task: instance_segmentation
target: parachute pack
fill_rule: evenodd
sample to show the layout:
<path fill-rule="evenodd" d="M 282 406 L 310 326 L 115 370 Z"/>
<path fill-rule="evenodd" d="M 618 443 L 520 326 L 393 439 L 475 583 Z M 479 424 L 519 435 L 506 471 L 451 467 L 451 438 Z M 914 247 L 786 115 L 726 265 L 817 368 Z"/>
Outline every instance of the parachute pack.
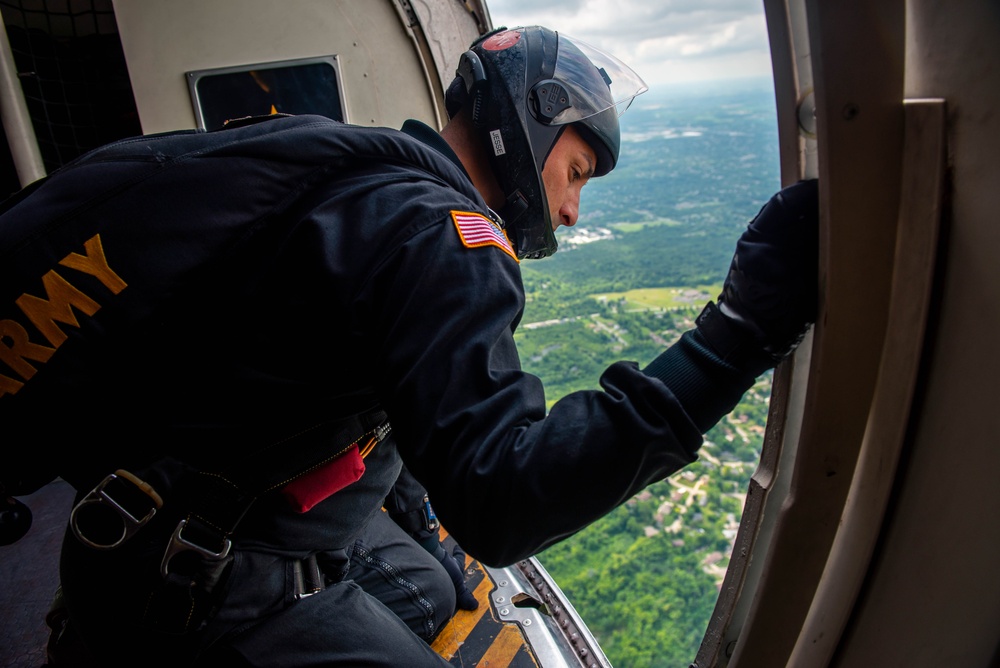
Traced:
<path fill-rule="evenodd" d="M 83 493 L 114 472 L 172 456 L 174 444 L 150 423 L 140 396 L 124 412 L 109 399 L 108 387 L 119 393 L 141 374 L 170 374 L 171 343 L 189 335 L 218 308 L 220 294 L 239 290 L 240 276 L 284 238 L 310 188 L 334 171 L 361 160 L 392 159 L 434 169 L 444 158 L 394 130 L 349 126 L 321 116 L 275 116 L 240 120 L 214 132 L 183 131 L 125 139 L 91 151 L 8 199 L 0 209 L 0 431 L 5 453 L 0 468 L 0 494 L 9 507 L 0 506 L 0 530 L 11 543 L 24 523 L 24 512 L 9 498 L 29 494 L 60 476 Z M 281 466 L 271 466 L 272 453 L 250 447 L 240 462 L 216 462 L 213 471 L 223 471 L 242 497 L 251 498 L 343 454 L 326 447 L 282 448 Z M 381 410 L 317 420 L 315 428 L 335 437 L 320 440 L 361 448 L 384 437 L 388 427 Z M 157 501 L 121 474 L 110 485 L 137 489 L 143 510 Z M 317 501 L 308 483 L 298 490 L 303 508 Z M 131 358 L 164 360 L 152 368 L 136 368 Z M 234 507 L 222 525 L 232 525 L 240 511 Z"/>

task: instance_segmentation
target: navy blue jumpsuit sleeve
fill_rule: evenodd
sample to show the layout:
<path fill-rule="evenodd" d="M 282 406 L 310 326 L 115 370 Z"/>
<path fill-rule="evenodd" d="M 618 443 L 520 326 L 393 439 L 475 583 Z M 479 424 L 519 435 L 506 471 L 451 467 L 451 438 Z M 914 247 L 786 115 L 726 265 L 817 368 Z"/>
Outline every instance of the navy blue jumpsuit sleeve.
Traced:
<path fill-rule="evenodd" d="M 694 460 L 701 434 L 663 382 L 643 374 L 634 363 L 619 362 L 601 376 L 602 390 L 576 392 L 555 403 L 547 417 L 541 381 L 521 370 L 513 335 L 525 302 L 518 264 L 498 247 L 464 248 L 450 219 L 417 232 L 383 258 L 362 289 L 359 302 L 373 304 L 371 333 L 379 392 L 392 421 L 396 441 L 407 467 L 427 488 L 443 524 L 469 552 L 488 564 L 507 564 L 533 554 L 599 518 L 651 482 L 659 480 Z"/>

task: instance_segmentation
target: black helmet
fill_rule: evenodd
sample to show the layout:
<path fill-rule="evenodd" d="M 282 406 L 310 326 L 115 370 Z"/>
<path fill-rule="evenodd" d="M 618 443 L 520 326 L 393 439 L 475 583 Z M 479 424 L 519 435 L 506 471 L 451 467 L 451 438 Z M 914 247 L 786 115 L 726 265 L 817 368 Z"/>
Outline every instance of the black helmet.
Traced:
<path fill-rule="evenodd" d="M 618 118 L 634 97 L 648 89 L 637 73 L 612 56 L 575 39 L 539 26 L 497 30 L 479 39 L 461 56 L 456 79 L 449 88 L 446 103 L 452 116 L 465 104 L 472 104 L 472 121 L 487 142 L 493 172 L 507 199 L 500 213 L 519 258 L 539 258 L 554 254 L 557 246 L 541 174 L 547 157 L 565 126 L 572 124 L 596 153 L 595 177 L 613 170 L 618 158 L 620 143 Z"/>

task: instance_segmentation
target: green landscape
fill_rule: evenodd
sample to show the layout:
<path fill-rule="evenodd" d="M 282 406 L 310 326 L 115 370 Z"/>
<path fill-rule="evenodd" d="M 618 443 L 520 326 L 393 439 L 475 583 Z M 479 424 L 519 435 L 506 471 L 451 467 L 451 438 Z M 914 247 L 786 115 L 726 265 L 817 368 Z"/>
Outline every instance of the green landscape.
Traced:
<path fill-rule="evenodd" d="M 768 79 L 671 88 L 645 94 L 622 116 L 623 146 L 618 169 L 584 188 L 579 223 L 559 233 L 560 251 L 551 258 L 521 263 L 528 303 L 516 337 L 524 368 L 542 378 L 549 406 L 572 391 L 597 388 L 600 375 L 612 362 L 625 359 L 645 365 L 689 328 L 705 302 L 718 296 L 737 239 L 747 223 L 780 186 L 773 90 Z M 707 433 L 698 461 L 663 481 L 655 483 L 600 521 L 538 555 L 602 645 L 611 663 L 619 668 L 650 667 L 687 668 L 695 658 L 722 582 L 741 514 L 746 487 L 760 457 L 772 374 L 766 373 L 732 412 Z"/>

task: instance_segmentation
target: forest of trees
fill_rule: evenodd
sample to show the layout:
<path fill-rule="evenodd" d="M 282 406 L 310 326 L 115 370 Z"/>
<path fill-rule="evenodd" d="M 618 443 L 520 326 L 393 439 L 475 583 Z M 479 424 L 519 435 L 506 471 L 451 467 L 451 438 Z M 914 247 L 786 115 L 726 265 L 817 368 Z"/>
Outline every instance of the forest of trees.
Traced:
<path fill-rule="evenodd" d="M 743 495 L 760 454 L 770 388 L 770 373 L 763 375 L 734 411 L 708 433 L 699 460 L 665 481 L 655 483 L 604 518 L 539 555 L 542 565 L 552 574 L 600 642 L 615 666 L 686 667 L 694 657 L 713 609 L 743 505 Z M 614 312 L 613 307 L 593 301 L 590 308 L 597 314 L 521 332 L 517 336 L 525 368 L 542 377 L 550 403 L 574 390 L 592 388 L 607 365 L 618 359 L 649 360 L 663 348 L 655 339 L 672 341 L 691 325 L 698 310 L 690 307 L 669 311 Z M 597 323 L 609 323 L 614 333 Z"/>
<path fill-rule="evenodd" d="M 585 187 L 578 227 L 560 232 L 560 252 L 551 258 L 521 264 L 527 296 L 525 315 L 515 337 L 524 368 L 543 380 L 549 405 L 572 391 L 597 388 L 600 375 L 613 361 L 630 360 L 645 365 L 690 327 L 705 301 L 718 295 L 739 233 L 779 185 L 771 82 L 760 81 L 696 91 L 668 91 L 660 97 L 640 98 L 622 118 L 624 141 L 619 169 Z M 604 518 L 538 556 L 551 573 L 616 666 L 686 668 L 695 657 L 712 612 L 741 515 L 746 488 L 760 455 L 770 389 L 770 372 L 762 376 L 734 411 L 708 432 L 698 460 L 666 480 L 655 483 Z M 631 298 L 629 291 L 650 287 L 665 292 L 659 307 Z M 689 303 L 673 303 L 664 296 L 669 288 L 686 288 Z"/>

